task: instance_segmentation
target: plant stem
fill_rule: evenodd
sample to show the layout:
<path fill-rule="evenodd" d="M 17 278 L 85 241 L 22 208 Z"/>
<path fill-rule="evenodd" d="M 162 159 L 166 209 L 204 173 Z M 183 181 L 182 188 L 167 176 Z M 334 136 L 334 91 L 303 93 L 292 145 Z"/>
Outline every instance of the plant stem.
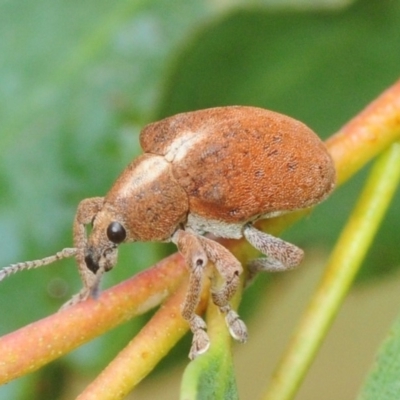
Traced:
<path fill-rule="evenodd" d="M 185 282 L 175 294 L 169 298 L 166 302 L 156 313 L 153 317 L 120 353 L 107 366 L 102 372 L 77 398 L 77 400 L 110 400 L 123 399 L 158 363 L 181 338 L 188 330 L 189 326 L 186 321 L 182 318 L 180 311 L 183 302 L 187 291 L 187 282 Z M 202 305 L 205 309 L 206 300 L 203 295 Z"/>
<path fill-rule="evenodd" d="M 347 180 L 363 167 L 367 162 L 387 148 L 394 142 L 400 139 L 400 80 L 398 80 L 365 108 L 334 135 L 329 138 L 326 142 L 327 147 L 334 160 L 338 175 L 338 184 L 341 184 Z"/>

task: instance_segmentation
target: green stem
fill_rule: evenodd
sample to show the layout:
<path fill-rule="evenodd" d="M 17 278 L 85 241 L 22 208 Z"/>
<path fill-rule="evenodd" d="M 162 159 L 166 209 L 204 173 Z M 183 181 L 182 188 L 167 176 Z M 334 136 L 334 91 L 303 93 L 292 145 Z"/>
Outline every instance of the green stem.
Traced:
<path fill-rule="evenodd" d="M 181 338 L 185 334 L 189 327 L 187 323 L 181 316 L 180 310 L 181 305 L 185 298 L 187 290 L 187 282 L 185 282 L 175 294 L 168 299 L 152 318 L 121 352 L 112 360 L 102 372 L 77 398 L 77 400 L 111 400 L 122 399 L 146 376 L 151 372 L 158 363 Z M 204 307 L 206 302 L 202 299 L 202 306 Z"/>
<path fill-rule="evenodd" d="M 336 245 L 325 273 L 299 324 L 285 353 L 272 378 L 271 384 L 262 400 L 288 400 L 293 398 L 334 318 L 358 271 L 390 203 L 400 179 L 400 141 L 392 145 L 376 162 L 358 202 Z"/>

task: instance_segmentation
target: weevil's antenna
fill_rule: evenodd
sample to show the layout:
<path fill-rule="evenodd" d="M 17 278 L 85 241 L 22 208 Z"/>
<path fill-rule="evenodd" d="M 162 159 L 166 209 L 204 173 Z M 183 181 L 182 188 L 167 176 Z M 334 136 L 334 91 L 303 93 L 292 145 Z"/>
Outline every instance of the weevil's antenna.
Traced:
<path fill-rule="evenodd" d="M 22 262 L 10 265 L 0 270 L 0 281 L 13 274 L 20 271 L 32 269 L 47 265 L 62 259 L 72 257 L 77 254 L 77 248 L 65 248 L 54 255 L 37 260 Z"/>

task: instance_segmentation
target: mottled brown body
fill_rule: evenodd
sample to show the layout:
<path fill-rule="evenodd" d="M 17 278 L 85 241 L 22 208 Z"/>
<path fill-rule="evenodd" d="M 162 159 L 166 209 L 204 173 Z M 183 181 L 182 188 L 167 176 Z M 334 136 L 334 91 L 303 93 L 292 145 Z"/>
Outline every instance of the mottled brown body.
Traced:
<path fill-rule="evenodd" d="M 180 114 L 149 125 L 142 130 L 140 138 L 141 146 L 145 152 L 165 156 L 170 150 L 171 144 L 182 138 L 181 147 L 186 143 L 194 143 L 187 150 L 184 157 L 178 157 L 178 161 L 172 160 L 172 173 L 179 185 L 188 195 L 190 211 L 204 217 L 227 222 L 242 222 L 253 219 L 257 216 L 278 212 L 286 212 L 313 205 L 323 200 L 332 189 L 335 178 L 335 171 L 330 157 L 321 141 L 312 130 L 302 123 L 284 115 L 258 108 L 257 107 L 223 107 Z"/>
<path fill-rule="evenodd" d="M 71 300 L 68 305 L 84 300 L 90 295 L 96 296 L 102 274 L 113 268 L 117 261 L 118 245 L 124 242 L 141 241 L 173 241 L 185 258 L 190 274 L 188 294 L 181 313 L 194 331 L 190 359 L 208 350 L 209 343 L 205 321 L 194 313 L 200 297 L 202 276 L 207 265 L 211 262 L 225 282 L 221 287 L 212 286 L 211 296 L 214 302 L 226 316 L 226 321 L 232 337 L 242 342 L 247 338 L 246 326 L 228 304 L 238 287 L 242 266 L 230 252 L 215 241 L 202 236 L 205 232 L 228 238 L 239 238 L 243 236 L 266 257 L 255 260 L 249 264 L 250 276 L 259 270 L 276 271 L 286 270 L 298 266 L 303 256 L 302 250 L 289 243 L 257 230 L 252 223 L 258 219 L 270 217 L 315 205 L 328 196 L 335 184 L 335 171 L 332 160 L 320 139 L 304 124 L 289 117 L 267 110 L 251 107 L 232 106 L 215 108 L 180 114 L 146 126 L 141 133 L 140 142 L 145 153 L 133 161 L 122 173 L 105 197 L 86 199 L 79 204 L 74 223 L 74 248 L 61 251 L 54 256 L 32 262 L 15 264 L 2 270 L 0 280 L 14 272 L 51 263 L 61 258 L 75 256 L 84 285 L 83 290 Z M 90 223 L 93 228 L 87 238 L 86 227 Z"/>

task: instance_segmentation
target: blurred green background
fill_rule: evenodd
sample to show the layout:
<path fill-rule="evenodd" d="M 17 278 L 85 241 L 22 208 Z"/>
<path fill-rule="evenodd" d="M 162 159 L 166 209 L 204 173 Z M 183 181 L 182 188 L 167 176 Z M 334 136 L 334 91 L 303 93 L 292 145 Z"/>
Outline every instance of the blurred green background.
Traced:
<path fill-rule="evenodd" d="M 178 112 L 222 105 L 236 104 L 260 106 L 290 115 L 305 122 L 324 138 L 332 134 L 400 76 L 400 2 L 393 0 L 342 1 L 338 0 L 260 1 L 114 1 L 17 0 L 0 4 L 0 230 L 1 240 L 0 265 L 44 257 L 72 244 L 71 227 L 77 203 L 84 198 L 104 195 L 118 174 L 132 158 L 139 154 L 138 133 L 146 123 Z M 289 277 L 274 277 L 271 286 L 263 276 L 246 295 L 243 308 L 248 320 L 260 321 L 261 308 L 273 309 L 271 299 L 297 293 L 306 299 L 310 295 L 305 290 L 320 272 L 322 264 L 353 207 L 366 175 L 367 168 L 340 189 L 308 218 L 284 233 L 286 238 L 307 249 L 310 254 L 308 264 L 319 264 L 308 282 L 298 286 L 302 279 L 301 271 Z M 73 398 L 76 383 L 97 374 L 139 328 L 143 318 L 123 326 L 52 364 L 44 370 L 0 388 L 0 399 Z M 0 334 L 4 334 L 56 311 L 81 286 L 73 261 L 65 261 L 40 270 L 21 273 L 2 282 L 0 288 Z M 383 276 L 393 280 L 400 263 L 400 195 L 399 191 L 365 263 L 359 282 L 381 284 Z M 138 243 L 122 247 L 118 267 L 105 278 L 104 286 L 110 286 L 149 266 L 174 249 L 168 245 Z M 184 366 L 188 340 L 168 360 L 170 366 L 177 357 Z M 163 398 L 167 398 L 166 388 L 169 384 L 161 370 L 154 379 L 159 383 L 164 379 Z M 268 358 L 271 344 L 265 341 L 261 358 Z M 254 381 L 262 388 L 268 375 L 263 374 Z M 329 390 L 323 399 L 344 398 Z M 250 344 L 240 347 L 239 353 L 252 352 Z M 369 322 L 364 320 L 363 335 L 368 335 Z M 273 323 L 267 319 L 260 324 L 269 329 Z M 172 385 L 172 398 L 177 398 L 177 387 Z M 254 385 L 250 378 L 243 378 L 244 384 Z M 362 307 L 355 315 L 365 312 Z"/>

